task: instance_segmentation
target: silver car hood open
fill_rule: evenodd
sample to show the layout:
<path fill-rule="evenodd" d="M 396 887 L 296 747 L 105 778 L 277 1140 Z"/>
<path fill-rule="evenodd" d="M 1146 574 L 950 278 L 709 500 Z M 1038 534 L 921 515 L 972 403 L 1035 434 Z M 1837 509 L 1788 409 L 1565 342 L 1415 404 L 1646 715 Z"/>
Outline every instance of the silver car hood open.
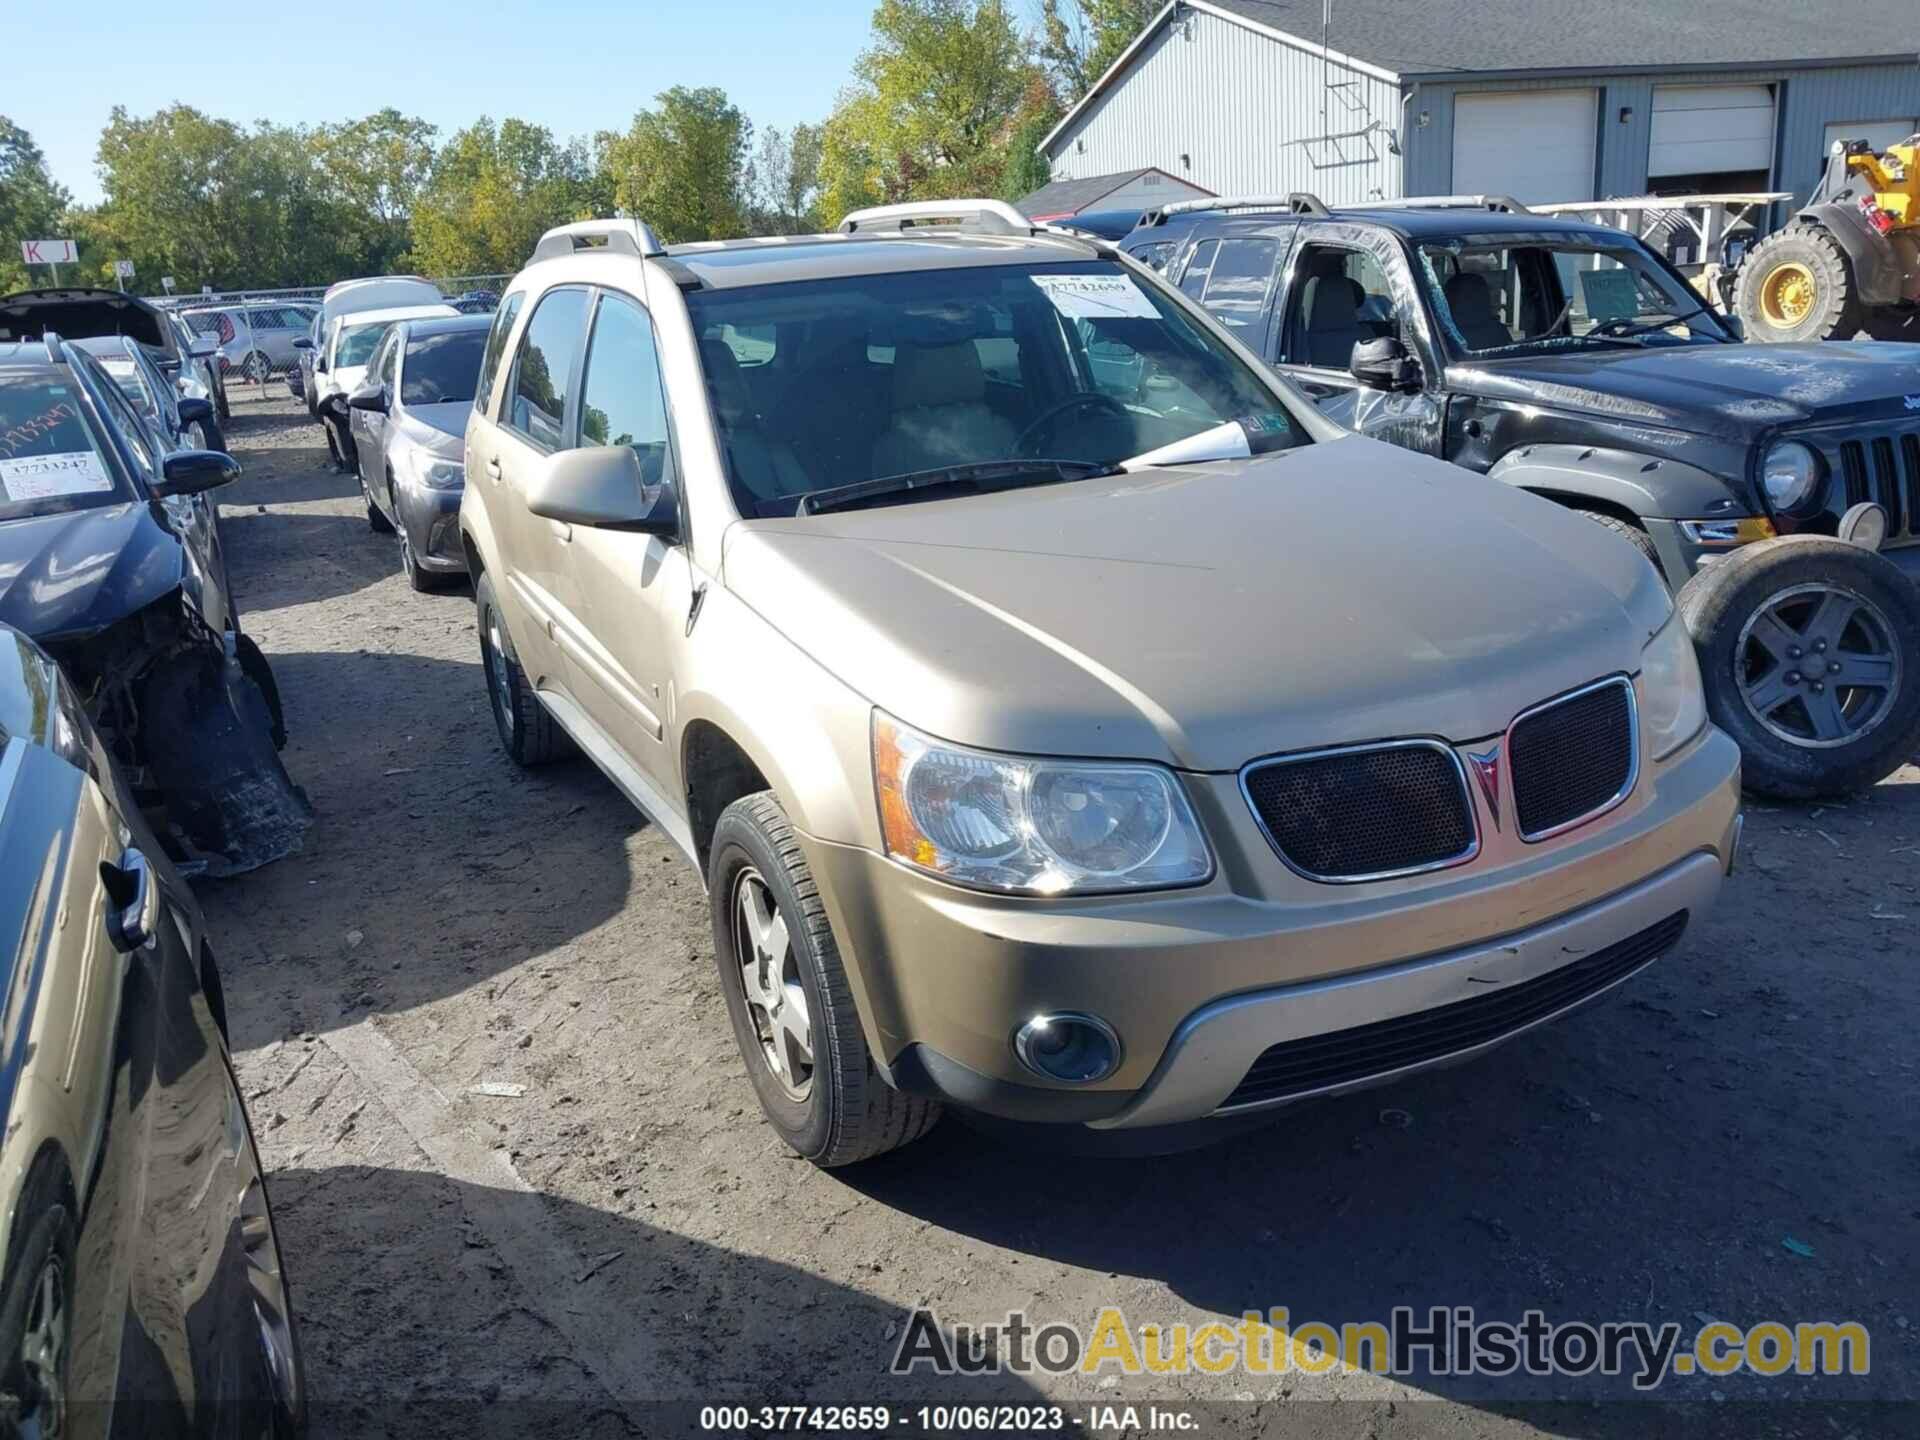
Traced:
<path fill-rule="evenodd" d="M 1642 645 L 1672 609 L 1661 580 L 1633 548 L 1581 516 L 1461 469 L 1357 436 L 1253 460 L 1200 464 L 994 494 L 734 525 L 726 540 L 724 583 L 832 673 L 903 721 L 948 740 L 1015 752 L 1154 759 L 1194 770 L 1227 771 L 1263 754 L 1415 734 L 1464 741 L 1497 733 L 1527 705 L 1607 673 L 1638 671 Z"/>

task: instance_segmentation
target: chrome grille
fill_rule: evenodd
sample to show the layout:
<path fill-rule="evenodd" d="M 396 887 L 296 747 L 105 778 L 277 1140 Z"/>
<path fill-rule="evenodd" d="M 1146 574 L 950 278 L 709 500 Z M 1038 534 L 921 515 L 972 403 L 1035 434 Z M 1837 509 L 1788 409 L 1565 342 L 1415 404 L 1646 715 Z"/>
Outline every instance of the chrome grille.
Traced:
<path fill-rule="evenodd" d="M 1635 782 L 1638 762 L 1637 723 L 1631 680 L 1615 677 L 1575 690 L 1522 713 L 1509 727 L 1507 748 L 1514 789 L 1517 828 L 1523 840 L 1539 841 L 1596 817 L 1624 800 Z"/>
<path fill-rule="evenodd" d="M 1242 790 L 1269 841 L 1289 868 L 1312 880 L 1350 883 L 1442 868 L 1469 860 L 1478 852 L 1478 837 L 1462 765 L 1452 749 L 1436 741 L 1418 740 L 1365 745 L 1282 757 L 1253 763 L 1242 774 Z"/>

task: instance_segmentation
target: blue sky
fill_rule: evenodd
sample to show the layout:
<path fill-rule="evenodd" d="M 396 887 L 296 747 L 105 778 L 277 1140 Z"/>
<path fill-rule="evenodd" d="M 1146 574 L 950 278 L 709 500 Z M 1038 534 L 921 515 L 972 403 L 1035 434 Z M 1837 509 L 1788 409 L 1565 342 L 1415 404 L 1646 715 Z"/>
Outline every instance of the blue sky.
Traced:
<path fill-rule="evenodd" d="M 625 125 L 656 93 L 675 84 L 720 86 L 758 126 L 823 119 L 868 37 L 873 0 L 708 0 L 702 4 L 553 0 L 527 6 L 423 0 L 307 4 L 263 3 L 169 6 L 106 0 L 95 4 L 34 5 L 25 23 L 27 50 L 9 68 L 0 109 L 29 131 L 46 153 L 54 176 L 85 203 L 101 198 L 93 161 L 98 135 L 115 103 L 141 115 L 178 101 L 239 123 L 311 124 L 354 118 L 390 104 L 436 123 L 445 135 L 485 113 L 543 123 L 563 139 Z"/>

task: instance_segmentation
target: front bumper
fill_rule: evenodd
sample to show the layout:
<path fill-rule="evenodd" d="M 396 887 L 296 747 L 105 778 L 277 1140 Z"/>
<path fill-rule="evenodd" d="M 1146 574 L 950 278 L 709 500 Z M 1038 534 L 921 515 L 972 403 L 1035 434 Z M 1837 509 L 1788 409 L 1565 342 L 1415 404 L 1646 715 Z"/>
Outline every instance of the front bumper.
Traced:
<path fill-rule="evenodd" d="M 416 562 L 424 570 L 435 573 L 464 574 L 467 569 L 466 556 L 459 537 L 458 518 L 462 489 L 435 489 L 415 482 L 396 479 L 395 492 L 400 523 L 405 526 Z"/>
<path fill-rule="evenodd" d="M 1593 824 L 1532 847 L 1506 836 L 1491 840 L 1479 861 L 1442 874 L 1353 886 L 1324 886 L 1250 867 L 1241 856 L 1270 855 L 1227 776 L 1228 799 L 1204 788 L 1195 797 L 1210 831 L 1223 839 L 1221 873 L 1209 885 L 1185 892 L 1036 902 L 962 891 L 864 850 L 801 837 L 849 971 L 872 1050 L 895 1084 L 1006 1118 L 1126 1128 L 1162 1126 L 1217 1114 L 1261 1053 L 1277 1043 L 1415 1013 L 1553 971 L 1682 910 L 1696 919 L 1711 902 L 1733 857 L 1739 802 L 1739 755 L 1732 741 L 1712 727 L 1678 755 L 1646 769 L 1628 802 Z M 1098 1015 L 1119 1034 L 1125 1055 L 1113 1076 L 1092 1086 L 1045 1082 L 1018 1063 L 1011 1035 L 1031 1016 L 1063 1010 Z M 1339 1084 L 1343 1089 L 1406 1072 L 1404 1065 Z"/>

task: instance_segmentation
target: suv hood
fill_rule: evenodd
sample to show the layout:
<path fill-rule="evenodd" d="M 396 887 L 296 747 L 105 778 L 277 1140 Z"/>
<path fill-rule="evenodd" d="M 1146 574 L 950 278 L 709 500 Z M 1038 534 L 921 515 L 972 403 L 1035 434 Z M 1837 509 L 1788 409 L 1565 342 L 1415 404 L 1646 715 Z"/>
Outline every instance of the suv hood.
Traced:
<path fill-rule="evenodd" d="M 1911 414 L 1908 398 L 1920 403 L 1920 347 L 1881 343 L 1770 344 L 1744 343 L 1641 349 L 1623 347 L 1556 352 L 1463 364 L 1449 369 L 1449 382 L 1460 391 L 1743 441 L 1762 431 L 1814 421 Z"/>
<path fill-rule="evenodd" d="M 123 502 L 111 505 L 0 522 L 0 620 L 43 643 L 102 629 L 156 600 L 182 583 L 185 556 L 179 540 L 157 520 L 146 503 Z"/>
<path fill-rule="evenodd" d="M 1660 579 L 1631 547 L 1563 508 L 1441 462 L 1356 436 L 1265 457 L 872 510 L 735 524 L 726 537 L 724 583 L 795 644 L 873 703 L 940 738 L 1010 752 L 1152 759 L 1195 770 L 1228 771 L 1264 754 L 1392 737 L 1439 735 L 1458 742 L 1499 733 L 1521 708 L 1605 674 L 1639 670 L 1642 645 L 1672 609 Z"/>

